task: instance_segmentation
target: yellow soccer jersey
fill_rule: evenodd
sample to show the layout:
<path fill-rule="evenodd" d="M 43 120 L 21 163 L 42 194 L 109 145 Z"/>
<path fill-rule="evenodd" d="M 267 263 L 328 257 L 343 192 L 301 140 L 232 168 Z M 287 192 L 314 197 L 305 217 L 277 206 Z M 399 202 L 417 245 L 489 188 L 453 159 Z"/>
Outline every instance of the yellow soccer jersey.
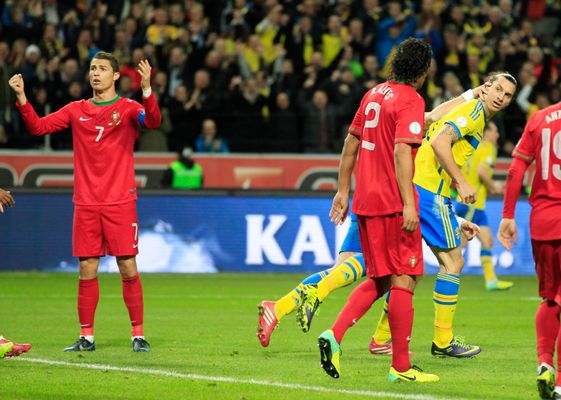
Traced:
<path fill-rule="evenodd" d="M 497 149 L 490 142 L 482 141 L 472 156 L 466 163 L 462 169 L 462 172 L 466 178 L 469 184 L 477 190 L 477 201 L 472 205 L 475 209 L 484 210 L 485 208 L 487 193 L 487 186 L 480 180 L 478 171 L 480 166 L 484 166 L 491 176 L 493 172 L 493 168 L 497 155 Z"/>
<path fill-rule="evenodd" d="M 486 117 L 483 105 L 480 100 L 472 100 L 456 107 L 442 118 L 431 125 L 416 156 L 415 165 L 414 183 L 433 193 L 450 198 L 450 190 L 451 178 L 440 165 L 431 146 L 432 141 L 438 132 L 445 124 L 449 124 L 457 131 L 459 139 L 452 146 L 452 153 L 457 165 L 461 168 L 472 155 L 482 139 Z"/>

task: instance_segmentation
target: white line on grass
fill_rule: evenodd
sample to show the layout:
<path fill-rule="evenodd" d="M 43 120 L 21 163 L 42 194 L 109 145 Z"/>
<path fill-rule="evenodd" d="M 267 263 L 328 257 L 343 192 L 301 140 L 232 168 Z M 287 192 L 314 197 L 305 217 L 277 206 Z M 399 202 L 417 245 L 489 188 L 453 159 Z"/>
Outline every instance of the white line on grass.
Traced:
<path fill-rule="evenodd" d="M 211 376 L 183 373 L 173 371 L 145 368 L 119 367 L 107 365 L 96 364 L 74 363 L 63 361 L 21 357 L 23 358 L 11 358 L 7 360 L 20 361 L 59 366 L 65 366 L 97 370 L 125 372 L 173 377 L 194 380 L 220 382 L 238 384 L 245 384 L 276 387 L 297 390 L 303 390 L 328 393 L 347 394 L 367 397 L 415 400 L 451 400 L 451 398 L 434 397 L 429 395 L 415 394 L 404 394 L 385 392 L 378 392 L 363 390 L 339 389 L 327 387 L 285 383 L 265 380 L 245 379 L 241 379 L 229 377 Z M 453 400 L 462 400 L 459 398 L 453 398 Z"/>

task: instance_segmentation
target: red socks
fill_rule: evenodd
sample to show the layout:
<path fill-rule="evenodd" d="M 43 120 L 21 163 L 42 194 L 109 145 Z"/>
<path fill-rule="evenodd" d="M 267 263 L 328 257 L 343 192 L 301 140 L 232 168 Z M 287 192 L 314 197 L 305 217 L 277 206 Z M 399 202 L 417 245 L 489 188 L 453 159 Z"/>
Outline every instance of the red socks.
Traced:
<path fill-rule="evenodd" d="M 413 292 L 405 288 L 395 286 L 391 288 L 390 295 L 391 300 L 388 304 L 388 317 L 392 338 L 392 365 L 398 372 L 405 372 L 411 368 L 409 356 L 409 342 L 411 339 L 414 312 L 412 304 Z"/>
<path fill-rule="evenodd" d="M 555 303 L 551 301 L 544 301 L 539 305 L 536 315 L 537 352 L 538 354 L 538 364 L 544 363 L 544 362 L 553 367 L 553 357 L 556 339 L 560 331 L 560 316 L 561 308 Z M 558 356 L 561 348 L 560 340 L 557 345 Z M 559 356 L 558 358 L 558 365 L 559 363 Z"/>
<path fill-rule="evenodd" d="M 383 292 L 377 288 L 376 283 L 374 279 L 368 279 L 355 288 L 331 329 L 333 330 L 334 336 L 338 343 L 340 343 L 346 331 L 360 319 L 370 308 L 375 301 L 383 295 Z"/>
<path fill-rule="evenodd" d="M 129 313 L 132 327 L 132 336 L 143 336 L 143 295 L 142 286 L 138 273 L 132 277 L 121 277 L 122 281 L 123 297 Z"/>
<path fill-rule="evenodd" d="M 99 299 L 99 288 L 97 276 L 96 278 L 84 280 L 79 280 L 78 297 L 78 311 L 81 330 L 80 333 L 81 336 L 94 336 L 94 318 L 96 309 Z"/>

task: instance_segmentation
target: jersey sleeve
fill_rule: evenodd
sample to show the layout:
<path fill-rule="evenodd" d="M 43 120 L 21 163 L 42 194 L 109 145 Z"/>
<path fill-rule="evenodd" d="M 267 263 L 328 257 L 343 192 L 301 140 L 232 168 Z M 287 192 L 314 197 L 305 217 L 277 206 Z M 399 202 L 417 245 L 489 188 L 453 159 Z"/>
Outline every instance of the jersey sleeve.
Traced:
<path fill-rule="evenodd" d="M 363 106 L 364 100 L 368 95 L 368 91 L 364 96 L 359 107 L 356 112 L 351 124 L 348 129 L 348 134 L 353 135 L 360 139 L 362 133 L 364 120 Z"/>
<path fill-rule="evenodd" d="M 162 119 L 158 103 L 154 93 L 152 93 L 146 98 L 143 97 L 143 101 L 145 110 L 145 118 L 144 123 L 146 127 L 152 129 L 159 128 L 161 124 Z"/>
<path fill-rule="evenodd" d="M 403 102 L 403 105 L 397 110 L 395 136 L 395 143 L 407 143 L 417 145 L 421 145 L 423 137 L 424 116 L 425 108 L 425 104 L 423 98 L 418 94 Z"/>
<path fill-rule="evenodd" d="M 531 164 L 535 158 L 535 147 L 533 139 L 533 135 L 535 122 L 536 118 L 535 119 L 536 113 L 530 119 L 526 126 L 520 139 L 513 151 L 512 156 L 519 159 L 527 164 Z"/>
<path fill-rule="evenodd" d="M 135 109 L 133 113 L 133 117 L 138 125 L 144 128 L 155 129 L 161 126 L 161 115 L 158 103 L 154 93 L 151 93 L 147 98 L 143 97 L 143 105 L 142 105 L 134 101 L 134 105 Z"/>
<path fill-rule="evenodd" d="M 459 139 L 468 135 L 472 135 L 478 125 L 478 120 L 484 121 L 485 119 L 484 112 L 479 102 L 471 101 L 470 102 L 464 103 L 456 107 L 444 116 L 444 123 L 452 126 L 458 135 Z"/>
<path fill-rule="evenodd" d="M 70 103 L 59 110 L 44 117 L 39 117 L 28 100 L 25 105 L 21 105 L 18 101 L 16 104 L 24 122 L 30 134 L 36 136 L 49 134 L 57 132 L 69 127 L 70 123 L 70 116 L 72 113 L 72 108 L 74 103 Z"/>

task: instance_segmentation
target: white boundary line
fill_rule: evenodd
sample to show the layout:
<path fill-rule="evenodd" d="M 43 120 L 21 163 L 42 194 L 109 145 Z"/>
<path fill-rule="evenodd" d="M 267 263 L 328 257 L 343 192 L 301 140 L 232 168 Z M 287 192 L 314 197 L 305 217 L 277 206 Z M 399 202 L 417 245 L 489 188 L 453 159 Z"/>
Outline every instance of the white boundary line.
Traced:
<path fill-rule="evenodd" d="M 327 393 L 346 394 L 367 397 L 393 399 L 420 400 L 451 400 L 452 398 L 447 398 L 435 397 L 429 395 L 415 394 L 406 394 L 347 389 L 339 389 L 327 387 L 285 383 L 265 380 L 243 379 L 228 377 L 212 376 L 184 373 L 159 369 L 123 367 L 119 367 L 107 365 L 97 364 L 74 363 L 63 361 L 22 357 L 20 358 L 9 358 L 8 360 L 58 366 L 76 367 L 80 368 L 106 371 L 129 372 L 152 375 L 172 377 L 194 380 L 220 382 L 238 384 L 245 384 L 283 388 L 297 390 L 301 390 Z M 459 397 L 452 400 L 461 400 Z"/>

